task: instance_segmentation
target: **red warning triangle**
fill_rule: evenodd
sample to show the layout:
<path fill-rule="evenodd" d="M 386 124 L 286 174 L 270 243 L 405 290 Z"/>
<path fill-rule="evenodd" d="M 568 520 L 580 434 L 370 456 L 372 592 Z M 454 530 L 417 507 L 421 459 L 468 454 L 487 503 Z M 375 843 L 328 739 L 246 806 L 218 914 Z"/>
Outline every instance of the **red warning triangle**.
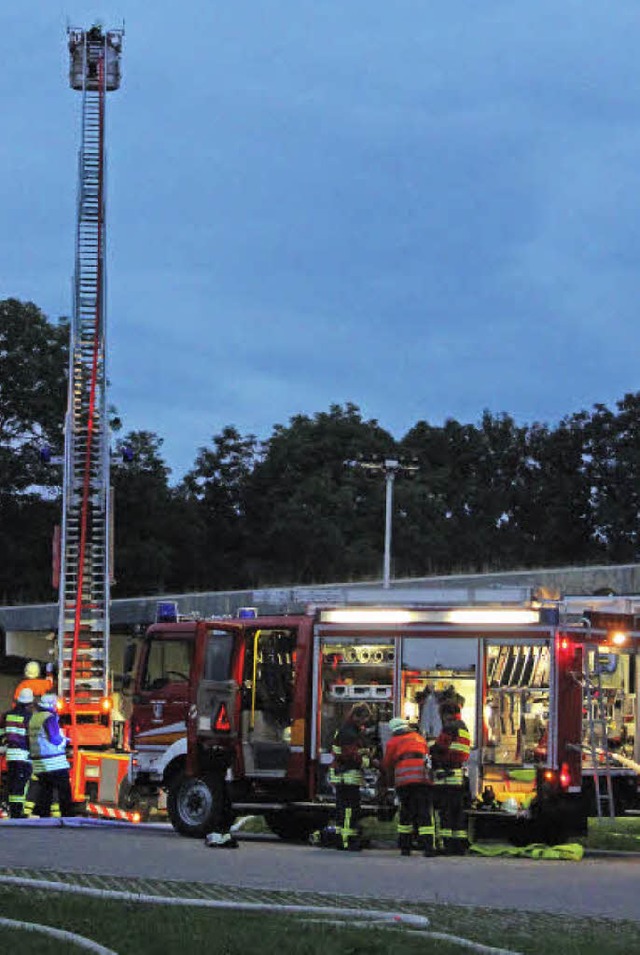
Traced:
<path fill-rule="evenodd" d="M 231 727 L 225 703 L 221 703 L 214 722 L 214 730 L 218 732 L 230 732 Z"/>

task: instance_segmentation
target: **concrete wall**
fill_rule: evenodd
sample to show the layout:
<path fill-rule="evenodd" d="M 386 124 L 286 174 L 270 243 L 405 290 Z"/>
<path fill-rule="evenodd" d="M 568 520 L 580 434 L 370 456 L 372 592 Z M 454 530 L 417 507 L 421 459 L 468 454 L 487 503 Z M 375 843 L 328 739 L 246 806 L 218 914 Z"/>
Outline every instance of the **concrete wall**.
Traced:
<path fill-rule="evenodd" d="M 344 583 L 313 586 L 268 588 L 257 590 L 179 594 L 165 594 L 145 597 L 113 600 L 111 608 L 111 629 L 125 628 L 134 625 L 147 625 L 155 619 L 156 606 L 159 601 L 176 600 L 181 614 L 194 613 L 203 616 L 234 615 L 238 607 L 253 606 L 264 612 L 300 612 L 310 603 L 331 601 L 340 604 L 358 594 L 380 589 L 380 580 L 359 583 Z M 457 575 L 399 579 L 391 582 L 390 593 L 410 590 L 418 600 L 421 592 L 448 589 L 507 587 L 541 588 L 550 595 L 592 594 L 604 590 L 611 590 L 618 594 L 640 594 L 640 564 L 580 567 L 519 571 L 474 575 Z M 5 631 L 51 631 L 57 628 L 57 603 L 14 607 L 0 607 L 0 627 Z"/>

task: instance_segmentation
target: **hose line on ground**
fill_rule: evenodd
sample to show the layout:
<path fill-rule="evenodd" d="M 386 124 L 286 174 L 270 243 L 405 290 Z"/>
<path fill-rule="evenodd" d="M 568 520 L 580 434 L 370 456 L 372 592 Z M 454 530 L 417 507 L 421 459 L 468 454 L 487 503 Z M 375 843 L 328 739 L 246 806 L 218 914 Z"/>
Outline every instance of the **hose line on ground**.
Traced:
<path fill-rule="evenodd" d="M 119 955 L 113 950 L 105 947 L 85 937 L 72 932 L 45 925 L 0 917 L 0 926 L 42 934 L 77 946 L 96 955 Z"/>
<path fill-rule="evenodd" d="M 0 875 L 0 884 L 81 895 L 106 900 L 136 902 L 156 905 L 185 906 L 223 910 L 316 916 L 321 920 L 328 920 L 349 927 L 366 927 L 403 929 L 427 938 L 436 938 L 471 949 L 481 955 L 521 955 L 511 950 L 499 949 L 453 935 L 429 931 L 430 922 L 426 916 L 373 909 L 358 909 L 335 906 L 306 905 L 266 902 L 251 902 L 239 900 L 219 900 L 213 899 L 168 897 L 117 890 L 100 889 L 63 882 Z M 93 949 L 111 955 L 118 955 L 106 949 Z"/>

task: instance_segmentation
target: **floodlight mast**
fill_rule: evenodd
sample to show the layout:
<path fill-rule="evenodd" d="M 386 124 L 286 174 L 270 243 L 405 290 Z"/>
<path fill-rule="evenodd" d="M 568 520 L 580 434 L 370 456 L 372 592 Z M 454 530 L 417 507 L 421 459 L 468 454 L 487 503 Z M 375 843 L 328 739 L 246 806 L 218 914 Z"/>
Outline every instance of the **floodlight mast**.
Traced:
<path fill-rule="evenodd" d="M 386 459 L 382 461 L 373 460 L 357 460 L 346 462 L 351 466 L 358 467 L 370 471 L 377 471 L 384 474 L 386 490 L 385 499 L 385 528 L 382 585 L 384 589 L 390 588 L 391 572 L 391 551 L 392 529 L 393 493 L 396 475 L 404 473 L 410 474 L 419 470 L 419 465 L 414 463 L 410 464 L 405 464 L 395 459 Z"/>
<path fill-rule="evenodd" d="M 110 450 L 106 394 L 105 151 L 105 94 L 119 88 L 123 29 L 104 31 L 99 23 L 87 30 L 69 27 L 70 87 L 82 93 L 82 116 L 77 207 L 73 312 L 70 339 L 68 397 L 64 441 L 63 506 L 59 561 L 58 693 L 70 716 L 72 745 L 110 745 L 111 739 L 109 667 L 110 545 L 111 533 L 109 487 Z"/>

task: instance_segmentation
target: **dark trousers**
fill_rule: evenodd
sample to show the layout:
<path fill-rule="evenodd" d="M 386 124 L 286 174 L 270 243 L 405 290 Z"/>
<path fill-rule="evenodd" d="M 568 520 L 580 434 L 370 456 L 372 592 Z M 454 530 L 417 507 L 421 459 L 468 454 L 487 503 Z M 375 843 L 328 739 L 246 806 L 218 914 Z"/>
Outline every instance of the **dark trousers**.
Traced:
<path fill-rule="evenodd" d="M 360 837 L 358 826 L 360 815 L 360 787 L 356 785 L 347 785 L 339 783 L 336 786 L 336 818 L 337 848 L 344 849 L 359 847 Z"/>
<path fill-rule="evenodd" d="M 465 785 L 435 785 L 434 790 L 434 795 L 436 811 L 436 843 L 448 854 L 464 854 L 468 847 L 468 837 L 465 810 Z"/>
<path fill-rule="evenodd" d="M 211 831 L 221 833 L 219 834 L 228 833 L 235 819 L 235 814 L 233 810 L 232 802 L 226 781 L 222 779 L 222 784 L 219 790 L 216 790 L 214 794 L 214 808 L 211 821 Z"/>
<path fill-rule="evenodd" d="M 25 804 L 26 792 L 31 775 L 31 763 L 25 760 L 10 760 L 7 765 L 8 796 L 9 802 L 9 812 L 11 818 L 19 818 L 23 817 Z"/>
<path fill-rule="evenodd" d="M 38 802 L 39 814 L 43 819 L 51 816 L 51 806 L 53 799 L 54 791 L 57 791 L 60 815 L 64 817 L 73 815 L 73 802 L 68 768 L 46 772 L 39 772 L 38 777 L 40 791 Z"/>
<path fill-rule="evenodd" d="M 410 850 L 415 835 L 418 839 L 418 843 L 422 849 L 431 851 L 435 850 L 435 825 L 432 792 L 432 787 L 426 784 L 410 784 L 396 789 L 400 805 L 397 827 L 398 835 L 398 844 L 400 849 Z"/>

